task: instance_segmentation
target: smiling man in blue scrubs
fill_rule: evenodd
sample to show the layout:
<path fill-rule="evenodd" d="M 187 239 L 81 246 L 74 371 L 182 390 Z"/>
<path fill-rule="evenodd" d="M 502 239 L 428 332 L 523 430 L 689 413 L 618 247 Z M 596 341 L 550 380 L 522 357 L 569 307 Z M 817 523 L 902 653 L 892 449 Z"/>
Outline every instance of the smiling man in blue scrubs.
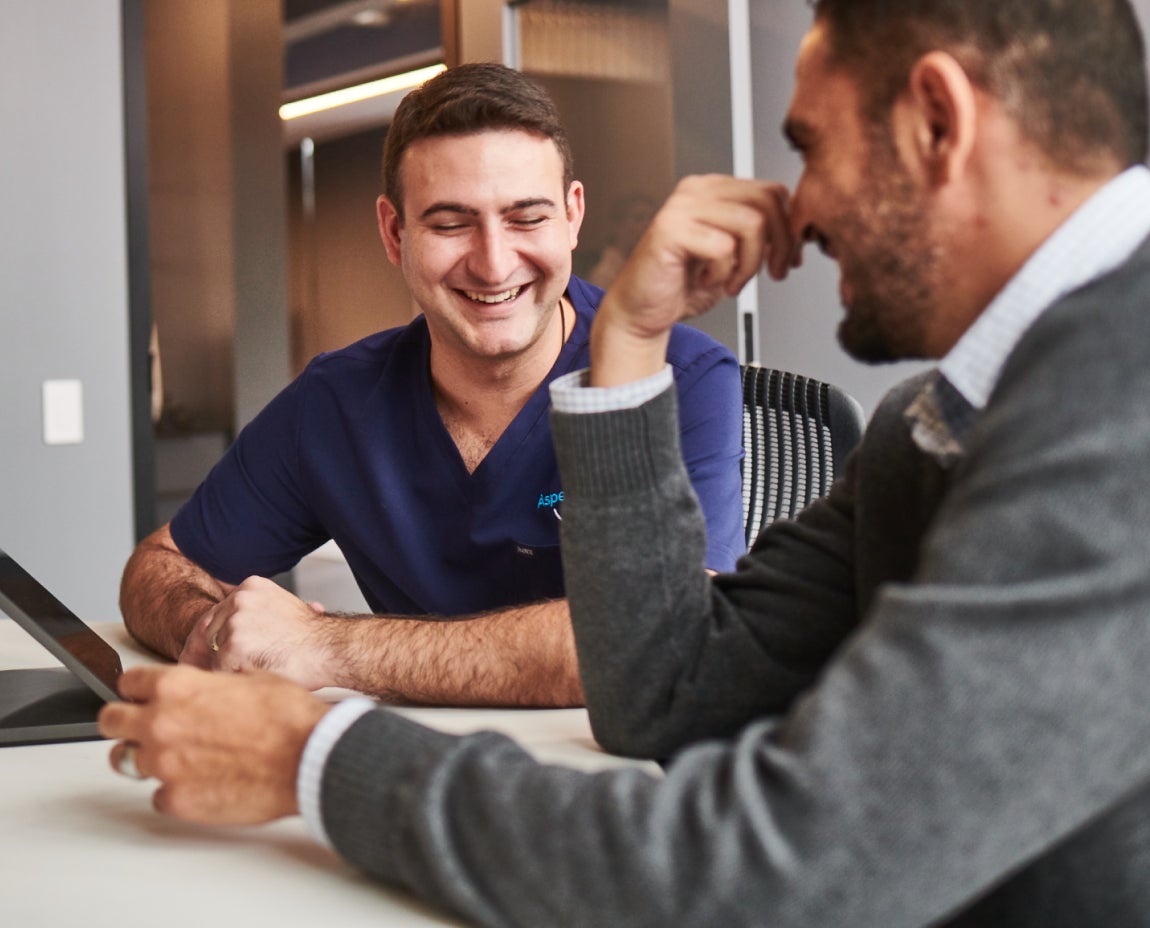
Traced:
<path fill-rule="evenodd" d="M 385 196 L 378 198 L 379 227 L 389 258 L 402 269 L 420 315 L 407 327 L 377 333 L 342 350 L 320 356 L 251 423 L 173 521 L 142 542 L 125 569 L 120 605 L 131 634 L 160 653 L 207 669 L 274 669 L 310 687 L 344 686 L 398 700 L 434 703 L 568 705 L 582 700 L 558 548 L 563 492 L 550 437 L 548 385 L 558 376 L 588 367 L 590 323 L 602 293 L 571 274 L 571 259 L 584 213 L 584 188 L 573 176 L 570 148 L 553 103 L 528 78 L 498 65 L 467 65 L 445 72 L 405 99 L 389 132 L 384 155 Z M 743 549 L 740 503 L 741 407 L 738 367 L 730 352 L 696 329 L 679 327 L 669 352 L 679 394 L 684 459 L 708 519 L 708 567 L 729 570 Z M 325 614 L 268 580 L 332 537 L 341 548 L 374 615 L 355 621 Z"/>

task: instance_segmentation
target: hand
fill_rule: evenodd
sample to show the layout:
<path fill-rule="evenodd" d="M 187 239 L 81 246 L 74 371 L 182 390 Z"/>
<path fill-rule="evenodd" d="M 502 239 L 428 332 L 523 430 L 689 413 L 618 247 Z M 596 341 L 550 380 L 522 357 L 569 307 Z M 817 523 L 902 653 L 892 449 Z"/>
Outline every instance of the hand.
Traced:
<path fill-rule="evenodd" d="M 297 813 L 296 782 L 299 763 L 309 735 L 330 706 L 284 678 L 268 673 L 212 674 L 188 667 L 148 666 L 128 669 L 120 678 L 119 689 L 128 702 L 108 703 L 99 714 L 99 731 L 106 737 L 120 740 L 109 754 L 113 769 L 117 769 L 127 741 L 137 745 L 135 763 L 141 775 L 161 780 L 152 800 L 158 811 L 191 821 L 215 824 L 257 824 Z"/>
<path fill-rule="evenodd" d="M 196 623 L 179 657 L 180 662 L 207 669 L 238 671 L 257 669 L 274 671 L 312 689 L 337 684 L 333 667 L 335 660 L 331 652 L 333 637 L 345 620 L 325 616 L 321 604 L 304 602 L 272 581 L 261 577 L 250 577 L 234 588 Z"/>
<path fill-rule="evenodd" d="M 724 297 L 737 294 L 765 263 L 772 278 L 781 279 L 801 261 L 801 239 L 791 227 L 788 190 L 779 184 L 716 175 L 684 178 L 654 219 L 599 307 L 592 331 L 592 385 L 608 386 L 656 373 L 664 362 L 667 336 L 673 323 L 706 312 Z"/>

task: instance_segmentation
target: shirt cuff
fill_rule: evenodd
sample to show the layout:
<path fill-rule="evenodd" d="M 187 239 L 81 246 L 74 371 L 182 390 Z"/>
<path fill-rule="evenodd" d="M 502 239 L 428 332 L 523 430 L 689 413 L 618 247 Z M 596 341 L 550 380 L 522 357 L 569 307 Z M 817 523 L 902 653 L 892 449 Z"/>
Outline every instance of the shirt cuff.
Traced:
<path fill-rule="evenodd" d="M 553 409 L 559 413 L 580 414 L 605 413 L 638 407 L 662 393 L 672 385 L 674 381 L 669 363 L 660 372 L 643 379 L 612 387 L 587 387 L 589 370 L 585 369 L 564 375 L 551 382 L 550 390 Z"/>
<path fill-rule="evenodd" d="M 340 702 L 321 719 L 306 742 L 297 777 L 297 800 L 302 818 L 313 836 L 322 843 L 330 847 L 331 843 L 324 827 L 321 810 L 321 793 L 323 774 L 329 754 L 342 736 L 359 718 L 376 707 L 376 702 L 366 697 L 353 697 Z"/>

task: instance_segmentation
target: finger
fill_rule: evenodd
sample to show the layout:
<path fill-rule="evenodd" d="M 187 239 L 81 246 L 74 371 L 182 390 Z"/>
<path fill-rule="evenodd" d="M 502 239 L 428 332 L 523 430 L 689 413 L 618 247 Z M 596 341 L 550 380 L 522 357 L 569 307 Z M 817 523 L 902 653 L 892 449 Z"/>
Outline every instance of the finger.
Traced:
<path fill-rule="evenodd" d="M 231 612 L 227 607 L 233 600 L 234 592 L 227 597 L 209 611 L 201 622 L 200 629 L 201 639 L 205 648 L 213 655 L 218 654 L 224 646 L 223 632 L 227 624 Z M 212 658 L 208 657 L 210 663 Z"/>
<path fill-rule="evenodd" d="M 741 253 L 743 259 L 740 264 L 736 293 L 765 266 L 769 274 L 777 279 L 784 275 L 791 255 L 792 243 L 789 218 L 789 191 L 781 185 L 771 183 L 762 188 L 762 198 L 751 204 L 755 209 L 754 224 L 749 221 L 742 234 L 746 242 Z"/>
<path fill-rule="evenodd" d="M 147 765 L 147 761 L 143 758 L 144 750 L 139 743 L 132 741 L 118 741 L 112 748 L 109 754 L 110 765 L 117 773 L 128 778 L 141 780 L 150 778 L 151 774 Z"/>
<path fill-rule="evenodd" d="M 765 270 L 772 279 L 779 280 L 784 277 L 789 267 L 793 248 L 793 240 L 790 226 L 789 205 L 789 194 L 784 187 L 778 186 L 770 190 L 772 204 L 764 213 L 764 225 L 763 229 L 764 243 Z"/>
<path fill-rule="evenodd" d="M 114 702 L 106 704 L 100 711 L 97 720 L 99 733 L 104 737 L 110 739 L 125 739 L 132 738 L 137 735 L 141 723 L 139 718 L 142 713 L 142 707 L 123 702 Z"/>
<path fill-rule="evenodd" d="M 753 225 L 737 230 L 734 234 L 734 247 L 723 284 L 727 295 L 733 296 L 739 293 L 750 279 L 759 271 L 763 262 L 763 247 L 760 220 L 756 217 Z"/>
<path fill-rule="evenodd" d="M 228 817 L 212 807 L 199 787 L 173 783 L 164 783 L 154 793 L 152 799 L 154 808 L 161 814 L 189 822 L 204 824 L 230 824 Z"/>
<path fill-rule="evenodd" d="M 199 784 L 173 781 L 162 783 L 153 794 L 152 801 L 154 809 L 161 814 L 189 822 L 204 824 L 252 824 L 256 822 L 236 813 L 235 809 L 213 802 L 210 790 Z"/>
<path fill-rule="evenodd" d="M 213 659 L 216 655 L 208 649 L 208 645 L 198 633 L 188 638 L 178 658 L 178 664 L 206 670 L 215 669 Z"/>
<path fill-rule="evenodd" d="M 757 273 L 763 262 L 763 239 L 761 214 L 746 208 L 728 212 L 723 217 L 722 224 L 714 225 L 705 222 L 697 235 L 693 235 L 687 247 L 688 252 L 699 264 L 700 272 L 696 275 L 697 283 L 706 288 L 714 288 L 734 296 Z"/>
<path fill-rule="evenodd" d="M 708 309 L 721 299 L 726 291 L 726 282 L 729 278 L 729 273 L 717 262 L 708 262 L 692 259 L 689 265 L 687 274 L 692 297 L 691 312 L 697 313 Z"/>
<path fill-rule="evenodd" d="M 708 285 L 724 280 L 723 265 L 733 266 L 733 256 L 738 246 L 735 235 L 731 232 L 729 219 L 724 216 L 722 222 L 716 221 L 715 216 L 694 215 L 668 217 L 673 237 L 668 236 L 668 243 L 680 253 L 687 261 L 695 264 L 695 277 L 697 281 L 705 280 Z M 706 274 L 701 273 L 705 267 Z"/>
<path fill-rule="evenodd" d="M 768 211 L 766 228 L 767 270 L 772 279 L 783 280 L 790 268 L 795 265 L 797 246 L 801 246 L 801 242 L 796 242 L 792 227 L 790 212 L 790 199 L 788 191 L 780 186 L 772 191 L 775 202 L 774 208 Z"/>
<path fill-rule="evenodd" d="M 152 799 L 154 808 L 162 814 L 190 821 L 200 821 L 207 822 L 208 818 L 199 810 L 198 787 L 187 782 L 177 780 L 171 781 L 164 781 L 154 793 Z"/>
<path fill-rule="evenodd" d="M 708 244 L 703 238 L 686 234 L 682 240 L 689 254 L 707 264 L 707 272 L 701 279 L 714 286 L 721 286 L 730 296 L 738 293 L 762 268 L 765 260 L 781 263 L 789 259 L 791 243 L 786 212 L 787 192 L 777 185 L 766 187 L 756 185 L 749 192 L 755 194 L 734 199 L 717 199 L 682 203 L 680 208 L 668 218 L 681 235 L 693 222 L 720 233 L 723 237 Z M 740 192 L 747 193 L 747 188 L 739 187 Z"/>
<path fill-rule="evenodd" d="M 157 812 L 167 815 L 172 815 L 170 804 L 170 791 L 166 785 L 161 784 L 154 792 L 152 798 L 153 807 Z"/>
<path fill-rule="evenodd" d="M 118 740 L 113 746 L 109 752 L 109 763 L 114 772 L 120 773 L 122 769 L 124 748 L 126 743 Z"/>
<path fill-rule="evenodd" d="M 803 250 L 805 243 L 801 237 L 794 240 L 790 262 L 791 268 L 798 268 L 802 266 L 803 260 Z"/>
<path fill-rule="evenodd" d="M 122 698 L 139 703 L 145 703 L 154 698 L 157 685 L 164 676 L 172 671 L 171 667 L 160 665 L 144 665 L 130 668 L 121 675 L 118 682 L 118 689 Z"/>
<path fill-rule="evenodd" d="M 212 655 L 216 655 L 211 660 L 214 662 L 218 661 L 220 653 L 226 648 L 227 640 L 225 636 L 225 629 L 228 627 L 226 619 L 214 628 L 209 630 L 207 637 L 207 642 L 208 648 Z"/>

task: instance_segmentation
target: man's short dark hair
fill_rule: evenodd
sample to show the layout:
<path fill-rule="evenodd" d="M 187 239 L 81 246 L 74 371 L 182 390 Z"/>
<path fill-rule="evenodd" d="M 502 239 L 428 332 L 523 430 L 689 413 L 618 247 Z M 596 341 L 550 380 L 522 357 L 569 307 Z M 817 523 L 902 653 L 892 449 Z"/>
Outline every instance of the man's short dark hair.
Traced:
<path fill-rule="evenodd" d="M 520 130 L 550 139 L 557 148 L 563 163 L 563 187 L 566 192 L 574 178 L 571 147 L 554 102 L 540 86 L 516 70 L 495 63 L 468 63 L 446 70 L 408 94 L 399 104 L 386 138 L 383 157 L 383 190 L 403 217 L 401 163 L 403 155 L 413 143 L 424 138 L 471 134 L 493 130 Z"/>
<path fill-rule="evenodd" d="M 865 117 L 873 121 L 885 121 L 896 98 L 905 89 L 913 63 L 930 50 L 945 50 L 958 60 L 975 84 L 993 96 L 1013 118 L 1026 138 L 1042 151 L 1054 166 L 1075 173 L 1089 173 L 1103 159 L 1116 158 L 1124 167 L 1144 162 L 1147 157 L 1147 90 L 1143 41 L 1136 14 L 1127 0 L 810 0 L 816 19 L 827 27 L 831 66 L 843 67 L 859 78 Z"/>

